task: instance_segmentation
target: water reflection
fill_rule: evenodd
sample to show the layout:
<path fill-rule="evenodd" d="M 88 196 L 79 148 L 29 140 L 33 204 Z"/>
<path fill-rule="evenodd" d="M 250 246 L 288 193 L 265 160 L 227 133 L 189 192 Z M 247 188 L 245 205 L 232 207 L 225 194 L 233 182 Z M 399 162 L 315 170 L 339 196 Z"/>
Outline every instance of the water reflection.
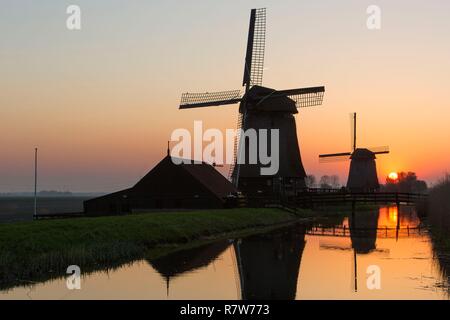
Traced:
<path fill-rule="evenodd" d="M 379 215 L 379 210 L 371 210 L 373 211 L 368 211 L 361 214 L 355 213 L 349 216 L 348 222 L 350 231 L 350 235 L 352 246 L 356 254 L 366 254 L 371 252 L 376 249 L 377 231 Z"/>
<path fill-rule="evenodd" d="M 424 230 L 413 208 L 392 206 L 365 212 L 359 212 L 344 219 L 324 221 L 309 227 L 297 226 L 237 239 L 232 239 L 178 251 L 162 257 L 138 261 L 107 273 L 99 272 L 85 276 L 82 281 L 82 290 L 68 293 L 64 278 L 36 284 L 29 288 L 18 287 L 0 293 L 0 299 L 11 298 L 34 298 L 45 299 L 62 298 L 79 299 L 265 299 L 448 299 L 447 280 L 450 270 L 448 258 L 432 245 L 430 237 Z M 367 269 L 371 265 L 379 266 L 382 272 L 382 290 L 369 290 L 366 285 Z"/>
<path fill-rule="evenodd" d="M 258 235 L 251 236 L 230 241 L 222 241 L 172 253 L 156 259 L 147 260 L 150 265 L 165 279 L 167 295 L 170 298 L 170 283 L 186 274 L 197 272 L 211 264 L 228 249 L 232 249 L 232 255 L 237 271 L 235 275 L 239 290 L 240 298 L 245 300 L 266 299 L 277 299 L 290 300 L 295 299 L 296 293 L 298 273 L 300 268 L 301 257 L 305 244 L 305 232 L 303 227 L 299 226 L 293 228 L 289 228 Z"/>
<path fill-rule="evenodd" d="M 405 206 L 401 207 L 401 211 L 397 206 L 393 206 L 383 207 L 379 209 L 379 213 L 378 228 L 382 229 L 385 228 L 398 228 L 396 227 L 405 228 L 415 228 L 419 226 L 421 222 L 414 207 L 410 206 Z"/>
<path fill-rule="evenodd" d="M 393 205 L 372 210 L 367 210 L 361 213 L 352 212 L 348 219 L 347 224 L 350 230 L 350 235 L 353 252 L 353 288 L 356 293 L 358 289 L 358 256 L 369 254 L 375 251 L 385 253 L 389 253 L 389 249 L 385 248 L 377 248 L 377 241 L 378 237 L 389 237 L 394 230 L 396 242 L 399 239 L 401 230 L 407 229 L 406 236 L 410 236 L 413 230 L 419 228 L 421 222 L 413 207 L 401 207 L 396 205 Z"/>
<path fill-rule="evenodd" d="M 178 251 L 156 259 L 147 260 L 150 265 L 164 278 L 166 282 L 167 296 L 169 296 L 170 284 L 170 280 L 187 272 L 193 272 L 198 269 L 206 267 L 227 249 L 230 245 L 229 241 L 220 241 L 215 243 L 209 244 L 194 248 Z"/>
<path fill-rule="evenodd" d="M 294 299 L 296 295 L 297 281 L 302 255 L 305 244 L 305 233 L 303 227 L 297 227 L 285 230 L 273 232 L 268 234 L 253 236 L 237 240 L 234 244 L 235 254 L 236 254 L 240 280 L 241 298 L 245 300 L 250 299 L 276 299 L 289 300 Z"/>

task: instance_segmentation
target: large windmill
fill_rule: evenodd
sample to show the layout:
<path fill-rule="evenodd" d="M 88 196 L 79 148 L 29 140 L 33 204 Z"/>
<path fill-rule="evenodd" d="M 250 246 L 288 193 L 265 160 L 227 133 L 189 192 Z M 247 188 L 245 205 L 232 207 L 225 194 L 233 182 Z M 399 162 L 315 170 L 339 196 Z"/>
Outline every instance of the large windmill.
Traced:
<path fill-rule="evenodd" d="M 356 112 L 351 115 L 351 135 L 352 151 L 348 152 L 329 154 L 325 154 L 319 155 L 319 159 L 323 162 L 328 162 L 344 160 L 351 160 L 349 174 L 347 183 L 347 187 L 350 191 L 357 192 L 372 192 L 379 189 L 379 184 L 376 167 L 376 155 L 389 153 L 389 148 L 388 146 L 373 148 L 357 148 L 356 124 L 357 124 Z"/>
<path fill-rule="evenodd" d="M 246 193 L 265 193 L 276 192 L 287 185 L 304 186 L 305 171 L 302 163 L 298 144 L 294 114 L 298 113 L 297 108 L 314 106 L 322 104 L 325 87 L 300 88 L 287 90 L 276 90 L 262 86 L 264 63 L 266 20 L 266 12 L 265 8 L 251 10 L 248 39 L 243 80 L 244 92 L 237 90 L 209 93 L 183 93 L 181 100 L 180 109 L 184 109 L 227 105 L 239 103 L 238 129 L 255 129 L 259 140 L 259 129 L 279 129 L 280 144 L 279 155 L 279 170 L 277 174 L 270 176 L 262 176 L 260 169 L 266 165 L 260 163 L 259 158 L 256 164 L 249 164 L 248 158 L 249 150 L 248 140 L 239 138 L 235 140 L 234 155 L 234 164 L 230 169 L 230 177 L 237 188 Z M 240 159 L 246 161 L 236 161 Z"/>

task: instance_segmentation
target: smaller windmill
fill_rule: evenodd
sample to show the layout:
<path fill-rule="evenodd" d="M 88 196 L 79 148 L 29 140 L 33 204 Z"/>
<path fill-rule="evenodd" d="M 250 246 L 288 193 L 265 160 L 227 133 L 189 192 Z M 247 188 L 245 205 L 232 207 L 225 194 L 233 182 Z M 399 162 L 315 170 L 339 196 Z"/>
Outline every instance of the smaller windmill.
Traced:
<path fill-rule="evenodd" d="M 351 160 L 349 174 L 346 188 L 353 192 L 373 192 L 379 190 L 379 183 L 377 175 L 376 162 L 376 155 L 389 153 L 389 148 L 388 146 L 373 148 L 357 148 L 357 142 L 356 127 L 357 123 L 356 113 L 351 114 L 351 150 L 353 151 L 348 152 L 318 155 L 321 162 L 329 162 L 345 160 Z"/>

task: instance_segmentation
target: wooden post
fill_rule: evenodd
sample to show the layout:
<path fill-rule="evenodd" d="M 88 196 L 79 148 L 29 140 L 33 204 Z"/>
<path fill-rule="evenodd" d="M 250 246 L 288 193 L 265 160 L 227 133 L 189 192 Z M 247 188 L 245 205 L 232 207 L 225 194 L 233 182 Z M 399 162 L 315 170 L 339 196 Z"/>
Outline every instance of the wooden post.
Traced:
<path fill-rule="evenodd" d="M 34 170 L 35 168 L 34 177 L 34 205 L 33 218 L 34 220 L 37 219 L 37 160 L 38 162 L 37 158 L 38 150 L 39 149 L 35 148 L 35 153 Z"/>
<path fill-rule="evenodd" d="M 354 199 L 352 201 L 352 210 L 351 214 L 352 218 L 352 227 L 355 228 L 356 226 L 356 220 L 355 222 L 356 216 L 355 218 L 356 203 Z"/>

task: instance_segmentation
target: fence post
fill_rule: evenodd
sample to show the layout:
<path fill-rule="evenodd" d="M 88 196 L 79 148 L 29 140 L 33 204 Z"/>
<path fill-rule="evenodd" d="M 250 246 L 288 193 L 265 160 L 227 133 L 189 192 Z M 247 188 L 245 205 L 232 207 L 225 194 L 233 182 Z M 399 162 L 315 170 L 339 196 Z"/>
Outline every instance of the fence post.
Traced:
<path fill-rule="evenodd" d="M 355 217 L 356 203 L 354 199 L 352 199 L 352 214 L 351 212 L 352 218 L 352 227 L 355 228 L 356 224 Z"/>

